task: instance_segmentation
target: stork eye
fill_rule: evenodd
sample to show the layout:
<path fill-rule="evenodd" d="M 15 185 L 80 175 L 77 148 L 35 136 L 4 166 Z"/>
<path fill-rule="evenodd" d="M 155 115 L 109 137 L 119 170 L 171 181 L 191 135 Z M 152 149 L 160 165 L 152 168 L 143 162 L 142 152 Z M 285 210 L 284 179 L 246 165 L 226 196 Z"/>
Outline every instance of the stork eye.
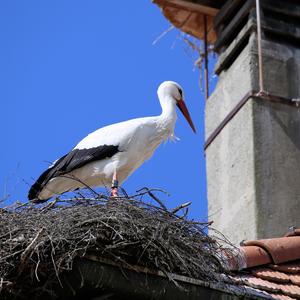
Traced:
<path fill-rule="evenodd" d="M 182 96 L 182 91 L 179 87 L 178 90 L 180 94 L 181 98 Z"/>

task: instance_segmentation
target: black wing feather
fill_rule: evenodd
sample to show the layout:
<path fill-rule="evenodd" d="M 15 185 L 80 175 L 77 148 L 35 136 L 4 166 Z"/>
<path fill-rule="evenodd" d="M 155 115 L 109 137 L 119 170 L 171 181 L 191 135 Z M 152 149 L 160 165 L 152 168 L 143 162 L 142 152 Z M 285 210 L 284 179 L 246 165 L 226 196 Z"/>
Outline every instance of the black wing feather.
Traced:
<path fill-rule="evenodd" d="M 110 145 L 104 145 L 88 149 L 75 149 L 55 162 L 55 164 L 41 174 L 37 181 L 33 184 L 29 191 L 28 196 L 28 200 L 33 200 L 38 199 L 39 194 L 43 188 L 49 181 L 51 179 L 58 176 L 66 174 L 87 164 L 96 161 L 111 157 L 119 151 L 118 146 Z"/>

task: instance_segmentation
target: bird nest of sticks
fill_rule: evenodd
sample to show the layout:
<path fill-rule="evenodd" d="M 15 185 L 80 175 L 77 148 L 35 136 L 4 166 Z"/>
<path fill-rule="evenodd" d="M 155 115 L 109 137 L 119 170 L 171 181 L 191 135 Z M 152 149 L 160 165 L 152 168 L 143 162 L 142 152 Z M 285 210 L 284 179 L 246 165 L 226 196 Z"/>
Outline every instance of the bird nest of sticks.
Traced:
<path fill-rule="evenodd" d="M 83 257 L 96 252 L 98 256 L 117 262 L 146 267 L 153 270 L 159 270 L 167 274 L 173 273 L 212 282 L 220 282 L 220 274 L 226 273 L 219 252 L 224 250 L 224 242 L 220 243 L 219 239 L 206 234 L 207 228 L 210 224 L 189 220 L 186 215 L 187 206 L 191 203 L 183 204 L 174 209 L 170 210 L 160 201 L 153 190 L 144 189 L 134 196 L 126 196 L 113 199 L 107 196 L 101 195 L 90 197 L 76 197 L 68 199 L 58 198 L 51 202 L 40 205 L 35 205 L 30 203 L 16 204 L 0 209 L 0 299 L 22 299 L 35 298 L 46 291 L 53 291 L 60 282 L 61 273 L 70 271 L 75 258 Z M 156 201 L 157 205 L 151 204 L 147 201 L 146 196 Z"/>

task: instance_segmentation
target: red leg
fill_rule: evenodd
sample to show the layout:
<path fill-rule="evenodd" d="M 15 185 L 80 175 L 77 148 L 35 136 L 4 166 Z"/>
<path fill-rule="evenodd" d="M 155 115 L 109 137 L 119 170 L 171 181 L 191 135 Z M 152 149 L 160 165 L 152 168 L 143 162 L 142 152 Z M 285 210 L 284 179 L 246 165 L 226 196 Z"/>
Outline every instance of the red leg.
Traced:
<path fill-rule="evenodd" d="M 118 194 L 118 183 L 116 171 L 113 176 L 112 184 L 111 188 L 111 192 L 110 196 L 112 197 L 116 197 L 120 196 Z"/>

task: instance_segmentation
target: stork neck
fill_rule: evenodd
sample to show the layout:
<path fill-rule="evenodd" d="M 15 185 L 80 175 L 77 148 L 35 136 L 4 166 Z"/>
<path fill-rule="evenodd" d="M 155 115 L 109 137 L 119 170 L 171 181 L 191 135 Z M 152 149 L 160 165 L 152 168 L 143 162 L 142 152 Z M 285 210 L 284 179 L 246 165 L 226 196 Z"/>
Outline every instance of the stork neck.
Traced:
<path fill-rule="evenodd" d="M 162 111 L 161 116 L 160 114 L 161 119 L 172 121 L 176 121 L 177 117 L 176 108 L 176 104 L 175 100 L 171 97 L 170 96 L 166 96 L 162 98 L 160 102 L 161 103 Z"/>

